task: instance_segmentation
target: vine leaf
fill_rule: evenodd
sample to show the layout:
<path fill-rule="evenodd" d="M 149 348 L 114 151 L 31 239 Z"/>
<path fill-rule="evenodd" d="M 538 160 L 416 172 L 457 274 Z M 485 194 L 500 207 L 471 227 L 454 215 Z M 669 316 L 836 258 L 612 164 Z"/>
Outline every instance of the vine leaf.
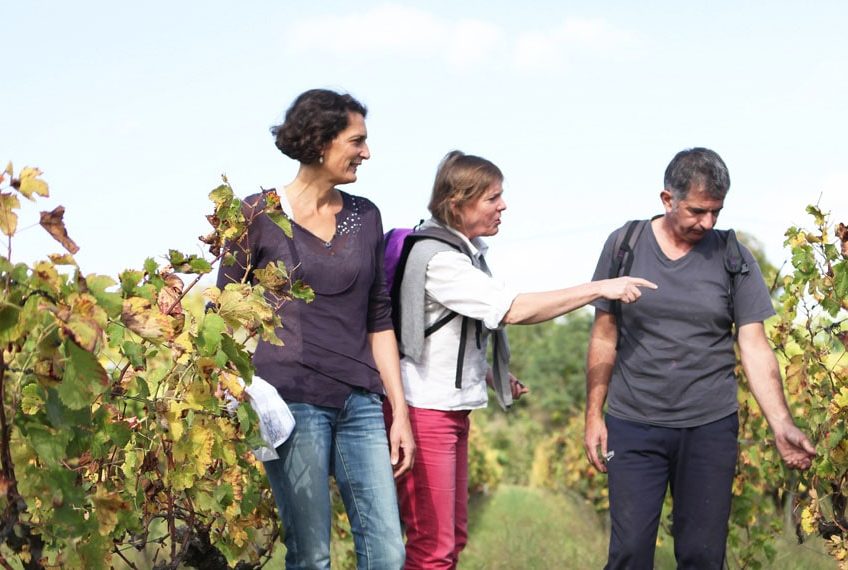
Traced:
<path fill-rule="evenodd" d="M 28 199 L 33 200 L 32 195 L 35 194 L 45 197 L 49 196 L 48 186 L 47 183 L 39 178 L 42 173 L 41 169 L 30 167 L 25 167 L 20 171 L 18 191 Z"/>
<path fill-rule="evenodd" d="M 175 335 L 175 331 L 169 319 L 164 315 L 146 299 L 139 297 L 132 297 L 124 300 L 122 309 L 121 320 L 131 331 L 146 339 L 159 342 L 172 340 Z"/>
<path fill-rule="evenodd" d="M 118 514 L 126 510 L 129 506 L 127 502 L 121 499 L 120 495 L 115 492 L 106 490 L 102 485 L 98 487 L 96 492 L 92 499 L 96 509 L 96 514 L 98 522 L 98 529 L 101 536 L 107 536 L 114 531 L 117 526 L 119 521 Z"/>
<path fill-rule="evenodd" d="M 76 254 L 80 249 L 73 240 L 69 237 L 63 221 L 65 210 L 64 206 L 58 206 L 49 212 L 43 211 L 40 214 L 40 225 L 57 241 L 68 251 L 72 254 Z"/>
<path fill-rule="evenodd" d="M 64 344 L 67 359 L 62 380 L 58 387 L 58 393 L 63 403 L 71 410 L 79 410 L 91 405 L 94 400 L 109 387 L 108 374 L 95 356 L 68 339 Z"/>
<path fill-rule="evenodd" d="M 0 193 L 0 229 L 5 235 L 10 236 L 15 234 L 17 227 L 18 217 L 15 211 L 20 207 L 20 203 L 17 197 L 11 193 Z"/>

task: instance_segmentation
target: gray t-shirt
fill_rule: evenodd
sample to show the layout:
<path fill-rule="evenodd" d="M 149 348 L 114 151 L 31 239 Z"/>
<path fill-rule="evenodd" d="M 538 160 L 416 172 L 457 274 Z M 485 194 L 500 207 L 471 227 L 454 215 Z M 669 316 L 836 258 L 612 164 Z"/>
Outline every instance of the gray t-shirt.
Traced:
<path fill-rule="evenodd" d="M 635 247 L 630 275 L 647 279 L 659 285 L 657 290 L 643 288 L 639 302 L 621 305 L 620 341 L 607 399 L 607 412 L 617 418 L 666 427 L 682 428 L 703 425 L 722 418 L 737 410 L 737 383 L 734 371 L 736 361 L 731 326 L 763 321 L 775 313 L 757 262 L 746 248 L 742 247 L 743 256 L 749 267 L 748 274 L 738 275 L 731 315 L 730 275 L 724 267 L 725 241 L 716 231 L 710 232 L 683 257 L 672 261 L 662 252 L 649 224 L 644 229 Z M 607 239 L 592 280 L 606 279 L 609 275 L 615 238 L 620 228 Z M 611 303 L 604 299 L 591 303 L 598 309 L 611 312 Z"/>

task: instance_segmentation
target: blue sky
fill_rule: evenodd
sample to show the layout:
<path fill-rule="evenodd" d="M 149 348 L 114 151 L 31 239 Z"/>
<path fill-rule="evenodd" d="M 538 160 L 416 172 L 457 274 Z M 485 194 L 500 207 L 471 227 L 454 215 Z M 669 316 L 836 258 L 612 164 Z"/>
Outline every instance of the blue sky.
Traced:
<path fill-rule="evenodd" d="M 297 166 L 278 152 L 268 131 L 298 93 L 315 86 L 348 91 L 369 106 L 368 125 L 372 159 L 359 170 L 359 181 L 345 190 L 369 197 L 381 207 L 386 227 L 411 225 L 425 214 L 436 164 L 447 151 L 455 148 L 492 159 L 504 172 L 507 209 L 500 234 L 491 240 L 494 271 L 523 289 L 540 290 L 589 280 L 605 236 L 625 221 L 658 213 L 663 171 L 670 158 L 681 148 L 706 145 L 721 153 L 731 171 L 732 187 L 718 225 L 747 231 L 762 241 L 771 260 L 781 262 L 783 231 L 791 223 L 807 223 L 804 205 L 817 201 L 839 221 L 848 221 L 848 42 L 844 33 L 848 2 L 825 2 L 650 2 L 318 2 L 49 2 L 4 2 L 4 84 L 0 94 L 0 160 L 43 168 L 52 196 L 29 210 L 21 225 L 35 222 L 38 210 L 64 204 L 70 236 L 82 247 L 77 259 L 84 271 L 114 275 L 172 247 L 191 253 L 201 251 L 196 236 L 206 232 L 207 194 L 225 172 L 239 195 L 289 183 Z M 36 226 L 14 240 L 12 258 L 27 261 L 60 249 Z"/>

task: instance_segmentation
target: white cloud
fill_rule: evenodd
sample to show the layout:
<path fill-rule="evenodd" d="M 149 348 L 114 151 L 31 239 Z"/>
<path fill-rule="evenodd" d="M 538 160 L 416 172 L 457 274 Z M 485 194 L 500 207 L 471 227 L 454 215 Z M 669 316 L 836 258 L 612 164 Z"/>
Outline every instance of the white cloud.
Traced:
<path fill-rule="evenodd" d="M 366 12 L 342 16 L 314 18 L 298 21 L 287 34 L 287 46 L 295 52 L 321 52 L 343 57 L 350 55 L 357 57 L 388 54 L 425 57 L 435 56 L 454 66 L 463 67 L 484 60 L 496 47 L 502 35 L 500 28 L 489 22 L 467 19 L 454 22 L 436 16 L 421 9 L 394 4 L 384 4 Z"/>
<path fill-rule="evenodd" d="M 565 63 L 579 56 L 583 56 L 589 53 L 610 57 L 617 57 L 634 46 L 636 38 L 633 33 L 615 26 L 605 19 L 568 19 L 559 26 L 548 31 L 533 31 L 522 34 L 516 39 L 513 55 L 513 62 L 518 68 L 533 69 L 547 68 Z"/>
<path fill-rule="evenodd" d="M 518 68 L 534 70 L 557 66 L 587 54 L 616 57 L 629 52 L 635 44 L 635 35 L 601 18 L 588 19 L 572 18 L 551 29 L 519 32 L 511 37 L 497 22 L 478 19 L 451 20 L 419 8 L 393 3 L 386 3 L 360 13 L 315 17 L 296 22 L 286 34 L 287 47 L 294 52 L 322 53 L 344 58 L 392 55 L 405 57 L 436 58 L 455 68 L 466 68 L 476 64 L 501 60 L 496 54 L 511 54 L 508 58 Z"/>

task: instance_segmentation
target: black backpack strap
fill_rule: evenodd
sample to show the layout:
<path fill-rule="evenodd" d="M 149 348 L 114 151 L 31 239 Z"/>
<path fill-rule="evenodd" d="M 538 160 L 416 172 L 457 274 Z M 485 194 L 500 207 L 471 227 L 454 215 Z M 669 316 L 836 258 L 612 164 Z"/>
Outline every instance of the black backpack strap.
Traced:
<path fill-rule="evenodd" d="M 424 334 L 425 338 L 429 336 L 437 331 L 449 322 L 459 314 L 453 311 L 450 311 L 443 316 L 431 325 L 425 329 L 425 333 Z"/>
<path fill-rule="evenodd" d="M 743 275 L 749 273 L 749 267 L 744 258 L 741 247 L 735 232 L 732 228 L 723 232 L 725 235 L 725 245 L 724 264 L 727 271 L 734 276 L 739 274 Z"/>
<path fill-rule="evenodd" d="M 634 256 L 633 252 L 637 242 L 643 230 L 651 222 L 648 220 L 629 220 L 615 238 L 613 252 L 613 259 L 610 268 L 609 279 L 628 275 L 632 267 Z M 615 319 L 617 331 L 617 347 L 620 342 L 621 330 L 621 301 L 611 301 L 612 313 Z"/>
<path fill-rule="evenodd" d="M 730 282 L 728 292 L 731 318 L 733 318 L 735 311 L 735 294 L 739 278 L 739 276 L 749 274 L 749 265 L 745 261 L 742 250 L 735 232 L 732 228 L 724 231 L 719 231 L 719 235 L 723 238 L 725 243 L 724 256 L 724 266 L 730 277 Z"/>
<path fill-rule="evenodd" d="M 458 351 L 455 381 L 455 389 L 461 389 L 462 383 L 462 373 L 467 340 L 467 334 L 469 317 L 463 315 L 461 326 L 461 331 Z"/>

